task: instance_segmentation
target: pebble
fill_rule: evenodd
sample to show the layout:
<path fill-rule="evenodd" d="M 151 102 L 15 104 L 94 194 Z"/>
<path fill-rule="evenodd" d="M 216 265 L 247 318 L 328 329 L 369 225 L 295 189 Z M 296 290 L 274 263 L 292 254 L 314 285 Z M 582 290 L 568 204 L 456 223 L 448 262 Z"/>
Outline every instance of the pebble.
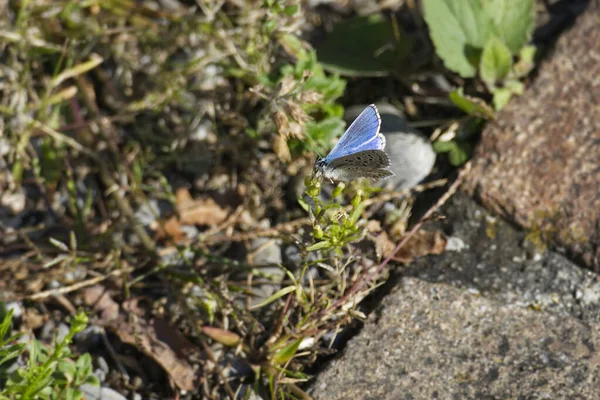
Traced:
<path fill-rule="evenodd" d="M 23 310 L 22 305 L 18 302 L 10 302 L 6 304 L 6 307 L 7 311 L 13 310 L 13 321 L 20 318 L 23 314 Z"/>
<path fill-rule="evenodd" d="M 83 393 L 86 399 L 87 400 L 127 400 L 125 397 L 114 390 L 106 387 L 100 387 L 88 384 L 85 384 L 79 387 Z"/>

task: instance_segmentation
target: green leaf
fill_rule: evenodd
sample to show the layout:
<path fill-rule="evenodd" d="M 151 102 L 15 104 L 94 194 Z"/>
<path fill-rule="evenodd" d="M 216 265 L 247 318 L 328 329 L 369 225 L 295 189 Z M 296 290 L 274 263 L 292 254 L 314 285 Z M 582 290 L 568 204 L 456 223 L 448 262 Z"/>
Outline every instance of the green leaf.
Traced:
<path fill-rule="evenodd" d="M 299 204 L 304 211 L 309 212 L 310 207 L 309 206 L 307 202 L 302 198 L 298 198 L 297 200 Z"/>
<path fill-rule="evenodd" d="M 398 70 L 402 61 L 406 60 L 410 53 L 411 43 L 407 35 L 402 32 L 395 34 L 395 28 L 390 20 L 384 18 L 380 15 L 371 15 L 362 17 L 356 17 L 342 22 L 335 25 L 323 44 L 317 48 L 318 59 L 324 67 L 330 71 L 349 76 L 386 76 L 392 71 Z"/>
<path fill-rule="evenodd" d="M 285 363 L 291 359 L 296 353 L 303 339 L 298 339 L 288 344 L 280 350 L 275 353 L 271 361 L 276 365 L 280 365 Z"/>
<path fill-rule="evenodd" d="M 297 4 L 295 5 L 288 6 L 284 8 L 283 13 L 287 15 L 288 16 L 293 16 L 297 13 L 298 9 L 299 8 Z"/>
<path fill-rule="evenodd" d="M 251 307 L 251 309 L 261 308 L 262 307 L 269 304 L 282 297 L 296 290 L 296 286 L 288 286 L 286 287 L 281 289 L 262 302 L 258 304 Z"/>
<path fill-rule="evenodd" d="M 517 80 L 508 80 L 504 83 L 504 87 L 508 89 L 514 94 L 519 95 L 523 94 L 524 88 L 524 84 L 521 82 Z"/>
<path fill-rule="evenodd" d="M 98 378 L 94 375 L 93 374 L 87 376 L 84 381 L 83 384 L 87 384 L 95 386 L 100 386 L 100 382 Z"/>
<path fill-rule="evenodd" d="M 364 203 L 360 203 L 358 206 L 353 209 L 348 219 L 348 224 L 351 226 L 355 226 L 363 211 L 365 207 Z"/>
<path fill-rule="evenodd" d="M 297 36 L 293 34 L 287 33 L 282 35 L 279 39 L 279 41 L 283 48 L 288 54 L 300 59 L 307 57 L 307 49 L 305 43 Z"/>
<path fill-rule="evenodd" d="M 505 88 L 494 89 L 493 100 L 494 108 L 498 111 L 499 111 L 504 108 L 510 99 L 512 95 L 511 89 Z"/>
<path fill-rule="evenodd" d="M 5 347 L 2 350 L 0 360 L 0 366 L 16 358 L 25 351 L 26 343 L 20 343 L 11 346 Z"/>
<path fill-rule="evenodd" d="M 518 62 L 514 66 L 513 70 L 516 77 L 522 77 L 526 75 L 533 69 L 534 65 L 534 61 L 537 50 L 536 46 L 530 45 L 528 46 L 524 46 L 519 52 L 518 58 Z"/>
<path fill-rule="evenodd" d="M 495 30 L 489 16 L 484 12 L 480 0 L 423 0 L 424 17 L 429 29 L 437 54 L 442 60 L 447 68 L 466 78 L 475 76 L 477 69 L 479 55 L 490 34 Z"/>
<path fill-rule="evenodd" d="M 456 143 L 452 140 L 447 141 L 437 140 L 432 144 L 433 150 L 437 153 L 444 153 L 448 152 L 452 150 L 456 147 Z"/>
<path fill-rule="evenodd" d="M 309 252 L 318 250 L 331 246 L 331 244 L 328 240 L 324 240 L 324 241 L 319 242 L 307 247 L 306 251 L 310 251 Z"/>
<path fill-rule="evenodd" d="M 489 119 L 493 119 L 495 115 L 494 110 L 486 103 L 481 99 L 465 95 L 462 88 L 452 91 L 449 96 L 452 102 L 458 107 L 464 111 L 468 114 L 474 116 Z"/>
<path fill-rule="evenodd" d="M 512 55 L 516 55 L 523 46 L 530 40 L 535 24 L 535 0 L 486 0 L 484 7 L 486 12 L 493 20 L 499 36 L 501 40 L 505 43 Z"/>
<path fill-rule="evenodd" d="M 457 141 L 455 147 L 450 151 L 448 153 L 449 160 L 452 165 L 457 167 L 465 163 L 469 158 L 471 154 L 472 149 L 470 144 L 466 142 Z"/>
<path fill-rule="evenodd" d="M 76 374 L 80 381 L 84 380 L 86 377 L 92 373 L 92 359 L 89 353 L 85 353 L 77 359 L 75 366 Z"/>
<path fill-rule="evenodd" d="M 63 360 L 58 360 L 57 369 L 60 373 L 62 373 L 66 380 L 66 381 L 70 383 L 74 381 L 76 373 L 76 367 L 74 363 L 70 360 L 68 359 L 61 359 Z"/>
<path fill-rule="evenodd" d="M 2 322 L 0 324 L 0 341 L 3 341 L 9 330 L 11 326 L 12 320 L 12 316 L 14 311 L 15 310 L 11 309 L 4 315 Z"/>
<path fill-rule="evenodd" d="M 318 122 L 311 121 L 306 123 L 305 127 L 308 138 L 312 141 L 311 145 L 315 147 L 320 153 L 325 153 L 333 147 L 333 140 L 341 136 L 344 132 L 345 123 L 340 117 L 330 117 Z"/>
<path fill-rule="evenodd" d="M 512 56 L 509 50 L 504 43 L 495 36 L 491 36 L 487 42 L 482 54 L 480 65 L 480 74 L 482 79 L 490 89 L 494 87 L 496 83 L 504 81 L 510 72 L 512 64 Z"/>

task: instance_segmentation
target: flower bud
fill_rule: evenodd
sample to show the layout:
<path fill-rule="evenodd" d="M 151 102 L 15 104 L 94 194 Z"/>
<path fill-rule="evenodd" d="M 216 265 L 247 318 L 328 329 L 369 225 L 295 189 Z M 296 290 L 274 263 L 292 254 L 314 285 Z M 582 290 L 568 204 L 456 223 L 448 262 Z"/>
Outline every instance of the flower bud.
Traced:
<path fill-rule="evenodd" d="M 341 194 L 345 187 L 345 184 L 342 182 L 340 182 L 334 190 L 333 189 L 332 196 L 333 198 L 337 197 Z"/>
<path fill-rule="evenodd" d="M 362 190 L 358 190 L 354 197 L 352 198 L 351 203 L 353 207 L 356 207 L 361 203 L 362 199 Z"/>
<path fill-rule="evenodd" d="M 323 236 L 323 232 L 320 226 L 318 225 L 316 225 L 313 230 L 313 237 L 317 239 L 321 239 Z"/>

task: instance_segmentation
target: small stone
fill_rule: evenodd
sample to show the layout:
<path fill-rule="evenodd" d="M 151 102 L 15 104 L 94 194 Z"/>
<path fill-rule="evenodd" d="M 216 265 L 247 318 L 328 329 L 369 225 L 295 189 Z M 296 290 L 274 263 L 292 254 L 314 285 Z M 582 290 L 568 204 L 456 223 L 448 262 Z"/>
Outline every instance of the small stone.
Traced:
<path fill-rule="evenodd" d="M 57 329 L 57 342 L 62 342 L 68 334 L 70 331 L 70 329 L 68 325 L 62 322 L 60 322 Z"/>
<path fill-rule="evenodd" d="M 21 189 L 14 192 L 6 192 L 0 195 L 0 206 L 8 208 L 13 214 L 17 214 L 21 212 L 25 209 L 26 199 L 25 192 Z"/>
<path fill-rule="evenodd" d="M 104 332 L 102 327 L 97 326 L 93 325 L 89 326 L 82 331 L 76 334 L 73 339 L 75 343 L 77 343 L 86 349 L 94 347 L 98 345 L 102 342 L 102 336 Z"/>
<path fill-rule="evenodd" d="M 446 245 L 445 250 L 450 251 L 455 251 L 459 252 L 463 250 L 464 249 L 468 249 L 469 247 L 461 238 L 457 237 L 448 237 Z"/>
<path fill-rule="evenodd" d="M 114 390 L 106 387 L 100 387 L 88 384 L 85 384 L 79 387 L 83 393 L 86 399 L 87 400 L 127 400 L 125 397 Z"/>
<path fill-rule="evenodd" d="M 13 314 L 12 316 L 13 320 L 15 320 L 21 318 L 23 314 L 23 310 L 22 305 L 18 302 L 10 302 L 6 304 L 6 307 L 7 311 L 13 310 Z"/>

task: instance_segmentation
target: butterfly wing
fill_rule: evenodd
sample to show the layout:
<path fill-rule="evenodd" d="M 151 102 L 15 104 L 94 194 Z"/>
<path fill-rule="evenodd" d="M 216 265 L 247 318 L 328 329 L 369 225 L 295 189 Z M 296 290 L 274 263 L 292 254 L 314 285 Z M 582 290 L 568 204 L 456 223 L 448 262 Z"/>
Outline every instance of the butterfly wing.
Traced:
<path fill-rule="evenodd" d="M 349 181 L 361 177 L 377 180 L 389 177 L 396 174 L 386 168 L 390 166 L 390 161 L 388 156 L 383 150 L 365 150 L 334 159 L 323 168 L 323 173 L 325 177 L 332 180 Z"/>
<path fill-rule="evenodd" d="M 326 167 L 333 170 L 342 166 L 354 166 L 368 168 L 384 168 L 390 166 L 390 160 L 387 154 L 381 150 L 366 150 L 333 159 Z"/>
<path fill-rule="evenodd" d="M 334 181 L 351 181 L 360 177 L 369 179 L 373 181 L 381 180 L 395 175 L 390 169 L 380 169 L 357 166 L 343 166 L 331 171 L 325 171 L 325 177 Z"/>
<path fill-rule="evenodd" d="M 365 150 L 382 150 L 385 146 L 385 138 L 379 132 L 381 121 L 379 114 L 375 105 L 371 104 L 356 118 L 338 142 L 325 159 L 328 164 L 334 159 Z"/>

